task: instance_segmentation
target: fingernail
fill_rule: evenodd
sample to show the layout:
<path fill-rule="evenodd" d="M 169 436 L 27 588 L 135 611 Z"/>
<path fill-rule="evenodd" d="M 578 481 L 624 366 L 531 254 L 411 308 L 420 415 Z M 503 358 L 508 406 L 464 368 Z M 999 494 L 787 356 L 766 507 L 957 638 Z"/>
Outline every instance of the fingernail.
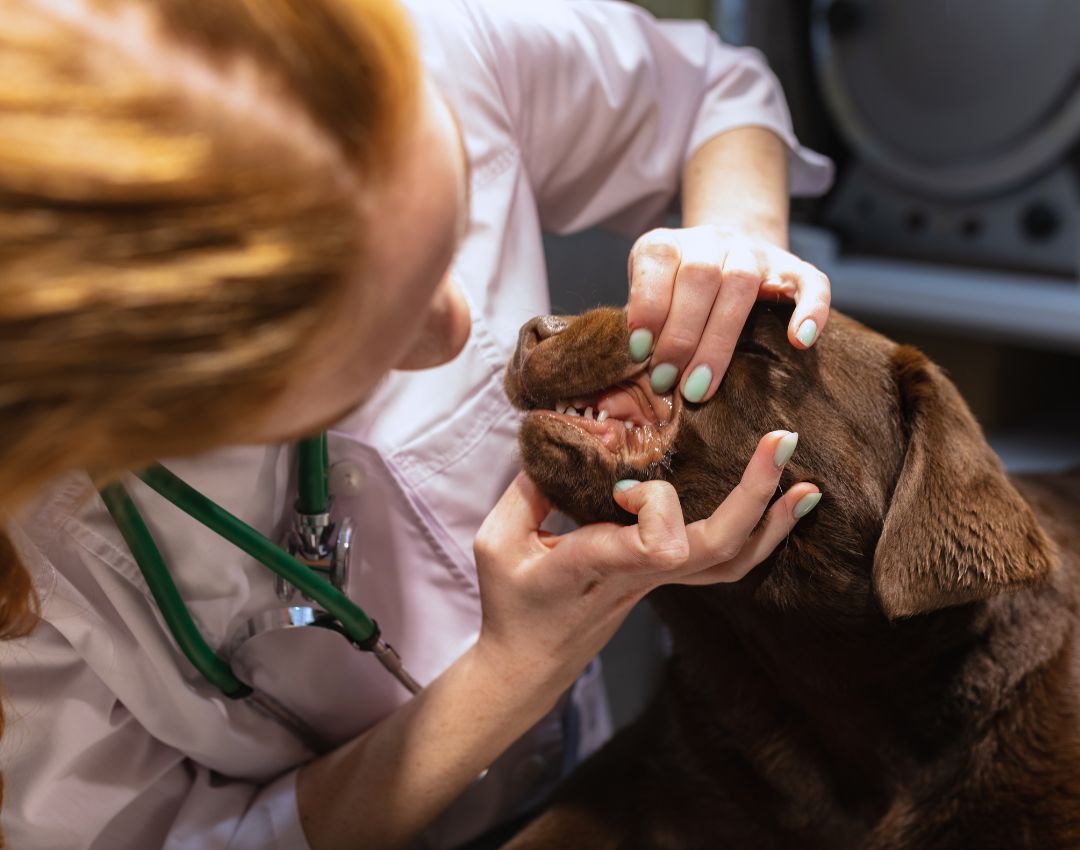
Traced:
<path fill-rule="evenodd" d="M 775 450 L 774 459 L 774 463 L 776 467 L 781 468 L 785 466 L 792 456 L 797 446 L 799 436 L 797 432 L 791 432 L 782 438 L 778 443 Z"/>
<path fill-rule="evenodd" d="M 693 403 L 700 403 L 704 398 L 712 381 L 712 370 L 707 364 L 701 364 L 692 371 L 683 386 L 682 393 L 686 400 Z"/>
<path fill-rule="evenodd" d="M 811 512 L 818 504 L 822 496 L 820 492 L 808 494 L 800 499 L 793 510 L 793 514 L 796 519 L 801 519 Z"/>
<path fill-rule="evenodd" d="M 623 479 L 616 482 L 613 489 L 617 492 L 623 492 L 633 488 L 641 483 L 640 481 L 632 479 Z"/>
<path fill-rule="evenodd" d="M 668 363 L 661 363 L 654 368 L 651 374 L 650 381 L 652 390 L 659 395 L 668 392 L 675 384 L 678 374 L 678 370 L 675 365 Z"/>
<path fill-rule="evenodd" d="M 652 332 L 645 328 L 639 328 L 630 333 L 629 340 L 629 351 L 631 359 L 635 362 L 641 362 L 645 360 L 651 352 L 653 344 L 653 336 Z"/>
<path fill-rule="evenodd" d="M 807 319 L 801 325 L 795 337 L 805 346 L 810 348 L 817 336 L 818 330 L 816 322 L 812 319 Z"/>

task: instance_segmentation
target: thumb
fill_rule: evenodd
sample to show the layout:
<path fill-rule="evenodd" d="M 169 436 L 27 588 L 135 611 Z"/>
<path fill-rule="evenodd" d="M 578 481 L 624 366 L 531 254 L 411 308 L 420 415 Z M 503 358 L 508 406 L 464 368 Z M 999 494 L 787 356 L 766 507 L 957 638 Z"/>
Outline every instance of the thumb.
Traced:
<path fill-rule="evenodd" d="M 642 557 L 642 565 L 648 569 L 667 570 L 683 565 L 689 556 L 689 546 L 684 518 L 678 496 L 673 486 L 666 481 L 629 482 L 620 480 L 613 494 L 616 504 L 638 517 L 638 524 L 621 529 L 619 533 L 624 536 L 634 536 Z"/>
<path fill-rule="evenodd" d="M 477 536 L 490 545 L 511 544 L 539 531 L 541 525 L 552 510 L 552 503 L 524 473 L 519 473 L 511 483 L 482 524 Z"/>

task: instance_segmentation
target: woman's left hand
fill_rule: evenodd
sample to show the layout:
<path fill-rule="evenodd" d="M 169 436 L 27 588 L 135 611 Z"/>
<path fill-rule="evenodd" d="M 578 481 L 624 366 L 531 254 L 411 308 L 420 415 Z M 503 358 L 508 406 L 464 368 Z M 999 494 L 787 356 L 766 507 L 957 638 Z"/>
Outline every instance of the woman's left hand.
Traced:
<path fill-rule="evenodd" d="M 677 382 L 684 397 L 691 402 L 707 401 L 715 393 L 727 368 L 743 325 L 755 301 L 767 299 L 794 301 L 795 306 L 788 329 L 788 339 L 795 348 L 809 348 L 820 334 L 829 316 L 830 282 L 822 272 L 781 247 L 730 228 L 710 224 L 680 229 L 655 228 L 636 240 L 629 259 L 630 294 L 627 313 L 632 357 L 640 363 L 651 357 L 650 372 L 655 392 L 668 392 Z"/>

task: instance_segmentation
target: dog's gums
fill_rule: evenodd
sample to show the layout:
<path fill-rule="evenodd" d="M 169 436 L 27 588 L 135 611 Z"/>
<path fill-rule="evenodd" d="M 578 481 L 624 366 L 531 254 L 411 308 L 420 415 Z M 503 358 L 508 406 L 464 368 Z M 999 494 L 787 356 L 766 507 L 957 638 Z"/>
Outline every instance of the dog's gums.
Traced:
<path fill-rule="evenodd" d="M 677 403 L 673 394 L 657 394 L 652 389 L 646 373 L 643 369 L 636 378 L 567 400 L 557 400 L 548 408 L 527 408 L 529 417 L 540 428 L 562 433 L 566 439 L 572 439 L 575 432 L 584 440 L 593 442 L 604 451 L 601 455 L 614 471 L 621 466 L 643 470 L 662 461 L 672 445 L 676 431 L 681 404 Z"/>

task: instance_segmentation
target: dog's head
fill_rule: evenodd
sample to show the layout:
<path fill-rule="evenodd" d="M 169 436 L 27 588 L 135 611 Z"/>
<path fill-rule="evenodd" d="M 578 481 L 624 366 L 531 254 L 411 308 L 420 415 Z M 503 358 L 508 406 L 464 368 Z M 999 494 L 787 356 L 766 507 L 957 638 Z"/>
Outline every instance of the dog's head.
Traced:
<path fill-rule="evenodd" d="M 758 304 L 749 317 L 717 395 L 705 405 L 686 404 L 678 394 L 652 393 L 645 370 L 628 357 L 628 335 L 624 311 L 602 307 L 577 317 L 539 317 L 524 325 L 505 380 L 511 402 L 527 412 L 519 436 L 525 471 L 560 508 L 579 521 L 632 521 L 611 499 L 618 478 L 667 479 L 678 491 L 688 522 L 708 516 L 734 488 L 760 436 L 779 427 L 801 433 L 800 445 L 781 482 L 781 488 L 801 479 L 816 482 L 825 494 L 820 506 L 761 567 L 751 573 L 755 600 L 783 608 L 815 606 L 834 616 L 908 616 L 986 597 L 1046 576 L 1053 562 L 1052 548 L 1025 502 L 1011 486 L 961 397 L 941 371 L 916 350 L 896 344 L 837 312 L 815 347 L 807 351 L 794 350 L 785 337 L 791 308 Z"/>

